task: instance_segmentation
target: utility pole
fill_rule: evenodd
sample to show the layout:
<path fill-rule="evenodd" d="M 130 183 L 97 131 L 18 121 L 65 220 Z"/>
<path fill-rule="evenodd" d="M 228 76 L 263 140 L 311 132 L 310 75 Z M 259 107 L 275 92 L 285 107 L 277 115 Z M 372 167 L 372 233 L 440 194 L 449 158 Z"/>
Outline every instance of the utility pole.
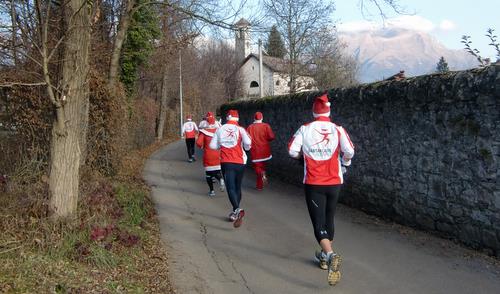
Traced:
<path fill-rule="evenodd" d="M 179 86 L 180 110 L 180 134 L 182 138 L 183 116 L 183 97 L 182 78 L 182 59 L 181 50 L 179 50 Z"/>
<path fill-rule="evenodd" d="M 259 60 L 259 84 L 260 98 L 263 98 L 264 94 L 263 75 L 263 60 L 262 45 L 262 41 L 260 38 L 258 41 Z"/>

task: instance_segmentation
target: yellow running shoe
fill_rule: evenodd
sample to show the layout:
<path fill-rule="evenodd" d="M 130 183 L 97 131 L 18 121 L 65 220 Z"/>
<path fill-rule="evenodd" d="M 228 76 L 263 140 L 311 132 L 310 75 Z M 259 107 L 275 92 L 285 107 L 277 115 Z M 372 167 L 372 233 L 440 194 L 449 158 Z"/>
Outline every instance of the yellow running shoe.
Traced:
<path fill-rule="evenodd" d="M 329 285 L 333 286 L 335 285 L 340 281 L 341 277 L 340 267 L 341 263 L 342 260 L 340 255 L 338 254 L 331 254 L 328 260 L 328 281 Z"/>

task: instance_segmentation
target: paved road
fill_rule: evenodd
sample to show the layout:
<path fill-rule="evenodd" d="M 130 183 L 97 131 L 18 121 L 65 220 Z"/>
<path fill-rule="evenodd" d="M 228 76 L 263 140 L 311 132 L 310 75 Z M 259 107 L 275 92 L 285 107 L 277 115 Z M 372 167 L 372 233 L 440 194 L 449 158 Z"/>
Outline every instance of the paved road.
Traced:
<path fill-rule="evenodd" d="M 271 177 L 271 185 L 263 193 L 253 189 L 253 175 L 249 169 L 245 172 L 242 206 L 248 213 L 241 228 L 235 230 L 226 219 L 230 206 L 225 193 L 218 192 L 216 198 L 208 198 L 204 174 L 200 161 L 190 164 L 185 161 L 185 145 L 181 140 L 167 146 L 155 153 L 147 163 L 144 172 L 146 180 L 152 187 L 161 225 L 162 236 L 169 250 L 171 276 L 178 293 L 392 293 L 500 293 L 500 267 L 484 256 L 461 248 L 447 241 L 400 226 L 386 223 L 344 206 L 340 206 L 336 220 L 337 234 L 336 248 L 344 257 L 342 281 L 335 287 L 328 286 L 326 273 L 315 266 L 312 257 L 316 246 L 301 189 L 281 183 Z"/>

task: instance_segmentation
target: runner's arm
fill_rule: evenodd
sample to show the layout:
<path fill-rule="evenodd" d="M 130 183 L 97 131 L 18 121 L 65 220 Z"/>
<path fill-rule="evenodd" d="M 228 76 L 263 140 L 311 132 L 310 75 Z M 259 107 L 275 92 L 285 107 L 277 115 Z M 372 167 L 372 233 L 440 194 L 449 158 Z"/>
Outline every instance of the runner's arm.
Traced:
<path fill-rule="evenodd" d="M 302 127 L 298 130 L 297 130 L 293 137 L 290 140 L 288 144 L 288 150 L 289 156 L 295 159 L 300 159 L 300 153 L 302 149 L 303 140 L 302 131 Z"/>
<path fill-rule="evenodd" d="M 220 144 L 219 139 L 220 133 L 220 129 L 217 129 L 217 130 L 211 140 L 209 146 L 210 149 L 216 150 L 220 149 Z"/>
<path fill-rule="evenodd" d="M 242 141 L 244 149 L 247 151 L 249 151 L 251 147 L 252 140 L 245 129 L 241 127 L 240 129 L 240 133 L 242 137 Z"/>
<path fill-rule="evenodd" d="M 344 128 L 340 127 L 338 127 L 340 134 L 340 139 L 339 137 L 341 150 L 343 154 L 342 159 L 342 165 L 346 166 L 350 166 L 351 162 L 352 157 L 353 159 L 354 153 L 354 146 L 351 141 L 347 133 Z"/>
<path fill-rule="evenodd" d="M 198 137 L 196 141 L 196 145 L 201 149 L 203 149 L 204 145 L 204 135 L 205 134 L 201 133 L 200 134 Z"/>
<path fill-rule="evenodd" d="M 273 131 L 272 132 L 272 128 L 268 125 L 268 141 L 273 141 L 275 139 L 275 135 Z"/>

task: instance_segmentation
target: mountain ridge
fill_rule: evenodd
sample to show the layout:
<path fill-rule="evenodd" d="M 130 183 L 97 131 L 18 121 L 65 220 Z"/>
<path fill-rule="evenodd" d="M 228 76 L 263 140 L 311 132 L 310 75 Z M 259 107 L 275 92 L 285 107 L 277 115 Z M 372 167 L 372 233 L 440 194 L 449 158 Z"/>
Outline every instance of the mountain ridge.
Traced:
<path fill-rule="evenodd" d="M 441 55 L 445 58 L 449 65 L 450 70 L 460 70 L 472 68 L 478 65 L 474 57 L 463 50 L 456 50 L 447 48 L 443 45 L 435 38 L 424 32 L 398 28 L 383 28 L 385 29 L 350 32 L 340 32 L 339 37 L 347 46 L 346 50 L 357 60 L 360 66 L 359 78 L 360 82 L 371 82 L 381 80 L 392 75 L 404 69 L 407 76 L 414 76 L 431 73 L 435 72 L 436 65 Z"/>

